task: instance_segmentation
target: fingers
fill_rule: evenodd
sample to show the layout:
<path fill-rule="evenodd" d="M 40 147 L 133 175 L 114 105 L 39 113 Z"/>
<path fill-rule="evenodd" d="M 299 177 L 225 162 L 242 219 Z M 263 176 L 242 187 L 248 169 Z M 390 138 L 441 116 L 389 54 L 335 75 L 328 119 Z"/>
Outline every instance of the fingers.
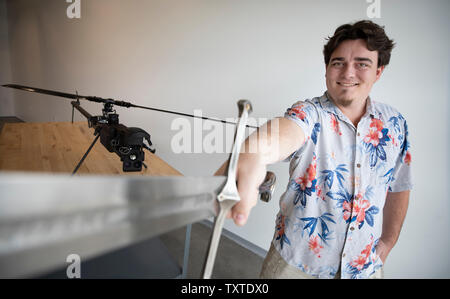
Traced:
<path fill-rule="evenodd" d="M 241 200 L 228 212 L 226 218 L 233 218 L 235 225 L 242 226 L 246 224 L 251 208 L 256 205 L 256 199 L 258 195 L 258 192 L 252 192 L 256 194 L 249 195 L 247 190 L 243 190 L 238 187 L 238 192 L 240 196 Z M 224 175 L 226 168 L 228 164 L 228 161 L 224 161 L 226 162 L 218 169 L 214 175 Z M 240 177 L 238 173 L 236 178 Z"/>
<path fill-rule="evenodd" d="M 235 224 L 239 226 L 242 226 L 246 224 L 251 210 L 257 203 L 258 191 L 257 187 L 251 188 L 245 188 L 242 184 L 238 186 L 238 190 L 241 200 L 237 203 L 236 203 L 228 214 L 228 218 L 232 218 Z"/>
<path fill-rule="evenodd" d="M 242 226 L 246 224 L 251 210 L 255 205 L 255 204 L 242 201 L 240 201 L 228 212 L 227 217 L 228 219 L 232 218 L 235 224 L 239 226 Z"/>
<path fill-rule="evenodd" d="M 259 185 L 263 182 L 266 175 L 266 166 L 260 163 L 258 157 L 255 155 L 242 153 L 239 159 L 238 168 L 236 176 L 238 193 L 239 193 L 240 201 L 236 203 L 228 214 L 228 218 L 232 218 L 235 224 L 239 226 L 246 225 L 251 209 L 256 205 L 259 193 Z"/>
<path fill-rule="evenodd" d="M 251 210 L 256 204 L 259 193 L 257 188 L 247 188 L 243 187 L 243 183 L 238 186 L 238 192 L 240 197 L 240 201 L 235 204 L 232 209 L 228 212 L 227 217 L 228 219 L 232 218 L 235 224 L 239 226 L 242 226 L 246 224 Z"/>
<path fill-rule="evenodd" d="M 249 203 L 250 202 L 241 201 L 235 205 L 232 209 L 231 214 L 231 216 L 235 224 L 239 226 L 242 226 L 246 224 L 251 210 L 255 205 L 253 202 Z"/>

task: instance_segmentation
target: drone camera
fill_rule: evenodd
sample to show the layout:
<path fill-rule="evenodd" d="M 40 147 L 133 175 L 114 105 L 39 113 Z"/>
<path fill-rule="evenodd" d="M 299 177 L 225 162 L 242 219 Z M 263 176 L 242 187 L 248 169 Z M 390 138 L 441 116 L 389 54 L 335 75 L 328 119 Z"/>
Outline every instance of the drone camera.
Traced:
<path fill-rule="evenodd" d="M 100 140 L 101 142 L 109 152 L 114 152 L 120 157 L 123 164 L 123 172 L 133 172 L 142 170 L 143 162 L 145 159 L 145 154 L 142 148 L 147 148 L 152 152 L 156 152 L 150 149 L 144 142 L 145 139 L 151 147 L 150 134 L 143 130 L 143 129 L 131 127 L 127 127 L 121 124 L 113 124 L 111 125 L 102 125 L 100 132 Z"/>

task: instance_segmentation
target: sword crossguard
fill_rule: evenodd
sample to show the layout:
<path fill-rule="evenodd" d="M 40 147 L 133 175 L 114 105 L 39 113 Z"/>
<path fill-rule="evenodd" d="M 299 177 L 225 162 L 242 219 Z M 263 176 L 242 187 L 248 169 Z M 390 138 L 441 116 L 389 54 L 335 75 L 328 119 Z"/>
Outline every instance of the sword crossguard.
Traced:
<path fill-rule="evenodd" d="M 240 197 L 237 188 L 236 180 L 237 168 L 241 146 L 245 137 L 245 129 L 249 113 L 252 113 L 252 106 L 249 100 L 238 100 L 239 118 L 236 130 L 234 142 L 227 169 L 227 179 L 224 186 L 216 198 L 219 204 L 219 212 L 215 220 L 213 230 L 210 241 L 205 264 L 203 270 L 203 278 L 207 279 L 211 278 L 213 268 L 223 226 L 226 216 L 230 210 L 236 203 L 240 201 Z M 273 172 L 267 172 L 266 177 L 263 183 L 259 188 L 260 195 L 260 199 L 266 202 L 270 201 L 274 188 L 276 177 Z"/>
<path fill-rule="evenodd" d="M 245 129 L 249 113 L 252 111 L 252 106 L 249 100 L 238 100 L 239 118 L 236 130 L 234 142 L 227 169 L 227 179 L 225 185 L 219 193 L 217 197 L 219 204 L 219 212 L 215 220 L 213 230 L 210 241 L 206 260 L 203 271 L 203 278 L 207 279 L 211 278 L 212 272 L 223 226 L 226 216 L 230 210 L 240 199 L 237 188 L 236 181 L 237 164 L 238 164 L 240 149 L 245 137 Z"/>
<path fill-rule="evenodd" d="M 239 114 L 239 118 L 235 134 L 235 138 L 227 169 L 227 179 L 224 187 L 218 195 L 218 199 L 219 203 L 225 200 L 230 200 L 238 202 L 240 199 L 237 188 L 236 181 L 237 168 L 241 146 L 245 138 L 245 129 L 249 114 L 252 110 L 252 106 L 249 100 L 241 100 L 236 104 L 238 104 Z"/>

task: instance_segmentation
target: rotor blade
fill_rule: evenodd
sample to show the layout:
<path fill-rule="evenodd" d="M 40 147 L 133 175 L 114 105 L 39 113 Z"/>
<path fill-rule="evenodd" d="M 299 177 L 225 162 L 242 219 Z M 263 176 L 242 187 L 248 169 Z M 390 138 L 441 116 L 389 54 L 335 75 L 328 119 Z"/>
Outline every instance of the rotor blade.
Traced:
<path fill-rule="evenodd" d="M 21 85 L 13 84 L 6 84 L 1 86 L 5 87 L 12 88 L 30 92 L 34 92 L 44 94 L 61 97 L 72 99 L 86 98 L 87 97 L 79 95 L 73 94 L 72 94 L 56 91 L 43 89 L 25 86 Z"/>
<path fill-rule="evenodd" d="M 69 254 L 76 253 L 85 260 L 102 254 L 213 216 L 217 213 L 216 193 L 225 182 L 225 176 L 201 177 L 87 176 L 73 177 L 64 175 L 0 173 L 0 278 L 27 277 L 43 274 L 67 265 L 66 259 Z"/>
<path fill-rule="evenodd" d="M 110 103 L 118 106 L 129 107 L 133 106 L 133 104 L 127 102 L 121 101 L 116 101 L 112 99 L 106 99 L 98 97 L 92 96 L 85 96 L 81 95 L 73 94 L 57 91 L 38 88 L 20 85 L 14 84 L 6 84 L 1 86 L 11 88 L 18 89 L 23 91 L 34 92 L 44 94 L 71 99 L 84 99 L 90 101 L 101 103 Z"/>
<path fill-rule="evenodd" d="M 196 115 L 189 114 L 185 113 L 178 112 L 167 110 L 149 107 L 136 105 L 132 104 L 131 107 L 139 108 L 144 109 L 156 111 L 161 112 L 174 114 L 184 116 L 206 120 L 214 121 L 219 122 L 226 124 L 231 124 L 236 125 L 236 123 L 219 119 L 212 118 Z M 254 128 L 258 128 L 258 127 L 247 125 L 247 127 Z"/>
<path fill-rule="evenodd" d="M 95 102 L 104 103 L 110 103 L 119 106 L 128 108 L 130 107 L 143 109 L 167 113 L 201 119 L 236 125 L 236 123 L 219 119 L 195 115 L 179 112 L 150 107 L 137 105 L 124 101 L 120 101 L 112 99 L 105 99 L 100 97 L 92 96 L 85 96 L 73 94 L 50 90 L 43 89 L 20 85 L 14 84 L 4 84 L 3 87 L 13 88 L 25 91 L 32 92 L 73 99 L 84 99 Z M 250 125 L 246 125 L 246 127 L 253 128 L 257 129 L 259 127 Z"/>

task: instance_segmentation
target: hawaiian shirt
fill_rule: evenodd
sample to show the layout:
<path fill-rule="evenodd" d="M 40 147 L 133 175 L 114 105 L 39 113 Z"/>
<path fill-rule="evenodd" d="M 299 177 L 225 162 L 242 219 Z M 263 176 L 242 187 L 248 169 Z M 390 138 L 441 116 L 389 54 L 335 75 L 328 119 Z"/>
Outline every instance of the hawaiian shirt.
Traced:
<path fill-rule="evenodd" d="M 334 278 L 340 268 L 342 278 L 366 278 L 372 275 L 382 266 L 382 262 L 374 250 L 382 231 L 383 209 L 388 192 L 398 192 L 412 189 L 410 165 L 411 157 L 409 150 L 408 131 L 406 120 L 398 111 L 388 105 L 376 102 L 368 98 L 366 104 L 366 112 L 356 127 L 351 122 L 328 97 L 326 91 L 324 96 L 298 102 L 288 109 L 284 117 L 292 120 L 301 127 L 305 135 L 305 143 L 285 160 L 290 161 L 290 176 L 287 189 L 280 199 L 280 210 L 277 216 L 275 233 L 272 243 L 286 262 L 315 277 L 324 278 Z"/>

